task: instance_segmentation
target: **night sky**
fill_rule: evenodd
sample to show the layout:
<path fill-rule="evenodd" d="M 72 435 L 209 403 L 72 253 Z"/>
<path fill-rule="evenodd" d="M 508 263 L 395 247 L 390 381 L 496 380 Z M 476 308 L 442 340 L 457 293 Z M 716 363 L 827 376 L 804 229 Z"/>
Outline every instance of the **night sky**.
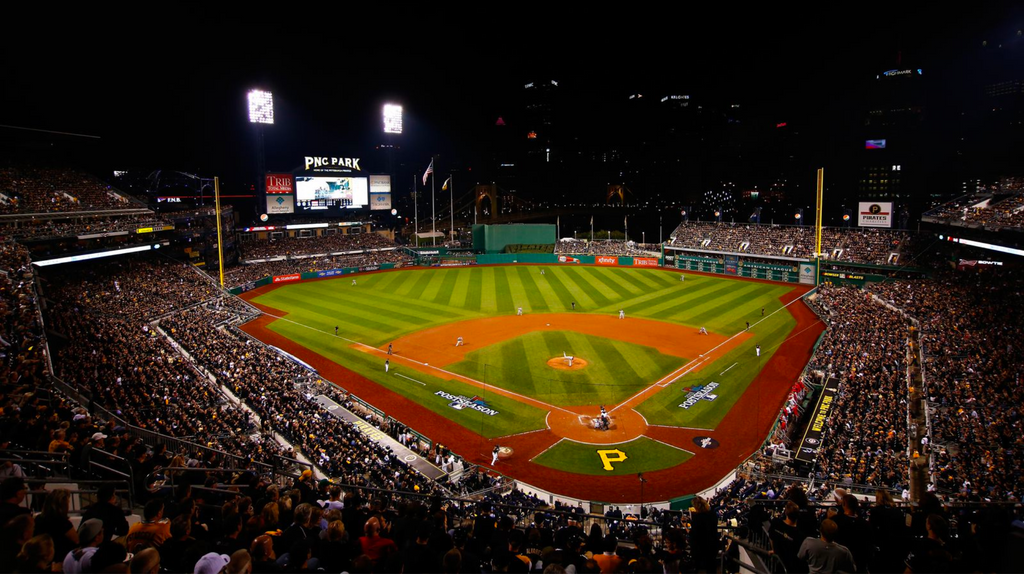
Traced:
<path fill-rule="evenodd" d="M 970 72 L 969 54 L 984 39 L 1010 38 L 1024 23 L 1022 6 L 985 3 L 984 14 L 935 13 L 934 5 L 825 16 L 806 12 L 745 12 L 732 8 L 715 13 L 684 3 L 670 15 L 664 8 L 625 13 L 548 13 L 550 6 L 515 5 L 466 13 L 425 13 L 426 5 L 380 13 L 279 5 L 280 11 L 262 16 L 167 7 L 159 14 L 38 13 L 4 31 L 0 125 L 100 136 L 90 143 L 105 168 L 157 167 L 186 170 L 238 182 L 252 172 L 252 130 L 246 121 L 245 92 L 259 86 L 274 92 L 276 125 L 266 130 L 268 168 L 291 169 L 306 155 L 359 156 L 381 140 L 380 106 L 389 99 L 405 105 L 404 162 L 438 153 L 456 156 L 473 145 L 473 133 L 514 112 L 524 82 L 555 78 L 576 107 L 575 118 L 598 133 L 608 102 L 636 92 L 698 94 L 709 99 L 737 101 L 769 118 L 826 122 L 849 112 L 858 84 L 899 63 L 959 77 Z M 948 97 L 956 97 L 956 82 L 950 82 Z"/>

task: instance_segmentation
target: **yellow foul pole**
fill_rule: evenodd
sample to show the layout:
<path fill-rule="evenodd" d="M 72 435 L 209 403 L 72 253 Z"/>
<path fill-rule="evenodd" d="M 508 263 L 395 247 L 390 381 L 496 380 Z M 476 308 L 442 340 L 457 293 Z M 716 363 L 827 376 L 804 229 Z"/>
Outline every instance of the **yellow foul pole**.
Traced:
<path fill-rule="evenodd" d="M 820 276 L 822 229 L 823 193 L 824 168 L 817 169 L 816 194 L 815 236 L 815 243 L 816 273 L 817 277 L 816 284 L 820 281 Z"/>
<path fill-rule="evenodd" d="M 219 271 L 220 285 L 223 290 L 224 287 L 224 264 L 223 251 L 222 234 L 221 213 L 221 209 L 219 187 L 219 177 L 215 177 L 214 180 L 216 219 L 218 245 Z"/>

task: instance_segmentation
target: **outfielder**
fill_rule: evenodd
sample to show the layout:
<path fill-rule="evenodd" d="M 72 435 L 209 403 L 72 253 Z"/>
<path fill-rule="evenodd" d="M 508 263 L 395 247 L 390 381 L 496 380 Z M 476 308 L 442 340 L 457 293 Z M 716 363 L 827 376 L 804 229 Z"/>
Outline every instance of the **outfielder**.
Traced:
<path fill-rule="evenodd" d="M 357 285 L 357 281 L 354 277 L 352 280 L 352 286 L 356 286 Z"/>
<path fill-rule="evenodd" d="M 389 359 L 386 359 L 385 364 L 385 372 L 388 373 L 389 371 Z"/>

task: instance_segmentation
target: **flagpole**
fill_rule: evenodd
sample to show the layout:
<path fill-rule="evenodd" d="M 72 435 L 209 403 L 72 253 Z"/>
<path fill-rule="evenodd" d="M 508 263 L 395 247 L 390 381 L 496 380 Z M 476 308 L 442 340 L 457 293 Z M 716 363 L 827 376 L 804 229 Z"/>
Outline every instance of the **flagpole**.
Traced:
<path fill-rule="evenodd" d="M 436 177 L 431 177 L 432 205 L 432 246 L 436 246 L 436 220 L 435 197 L 435 181 Z M 432 156 L 431 161 L 431 167 L 434 158 Z M 431 176 L 435 175 L 432 172 Z"/>
<path fill-rule="evenodd" d="M 624 217 L 624 234 L 625 240 L 628 244 L 628 215 Z"/>
<path fill-rule="evenodd" d="M 593 242 L 594 240 L 594 219 L 592 214 L 590 223 L 591 225 L 591 234 L 590 241 Z"/>
<path fill-rule="evenodd" d="M 449 181 L 450 202 L 451 216 L 451 227 L 450 240 L 454 240 L 454 214 L 453 191 L 454 183 L 453 176 L 450 172 Z"/>
<path fill-rule="evenodd" d="M 556 240 L 557 242 L 560 238 L 560 216 L 556 216 Z"/>

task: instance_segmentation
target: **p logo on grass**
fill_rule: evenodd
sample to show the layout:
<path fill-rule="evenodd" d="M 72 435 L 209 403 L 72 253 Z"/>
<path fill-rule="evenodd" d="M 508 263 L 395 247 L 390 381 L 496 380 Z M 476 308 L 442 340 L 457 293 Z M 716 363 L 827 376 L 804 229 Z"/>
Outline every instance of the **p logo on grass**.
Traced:
<path fill-rule="evenodd" d="M 598 450 L 597 453 L 602 460 L 604 471 L 612 471 L 614 469 L 611 463 L 624 461 L 628 458 L 624 452 L 615 448 L 614 450 Z"/>

